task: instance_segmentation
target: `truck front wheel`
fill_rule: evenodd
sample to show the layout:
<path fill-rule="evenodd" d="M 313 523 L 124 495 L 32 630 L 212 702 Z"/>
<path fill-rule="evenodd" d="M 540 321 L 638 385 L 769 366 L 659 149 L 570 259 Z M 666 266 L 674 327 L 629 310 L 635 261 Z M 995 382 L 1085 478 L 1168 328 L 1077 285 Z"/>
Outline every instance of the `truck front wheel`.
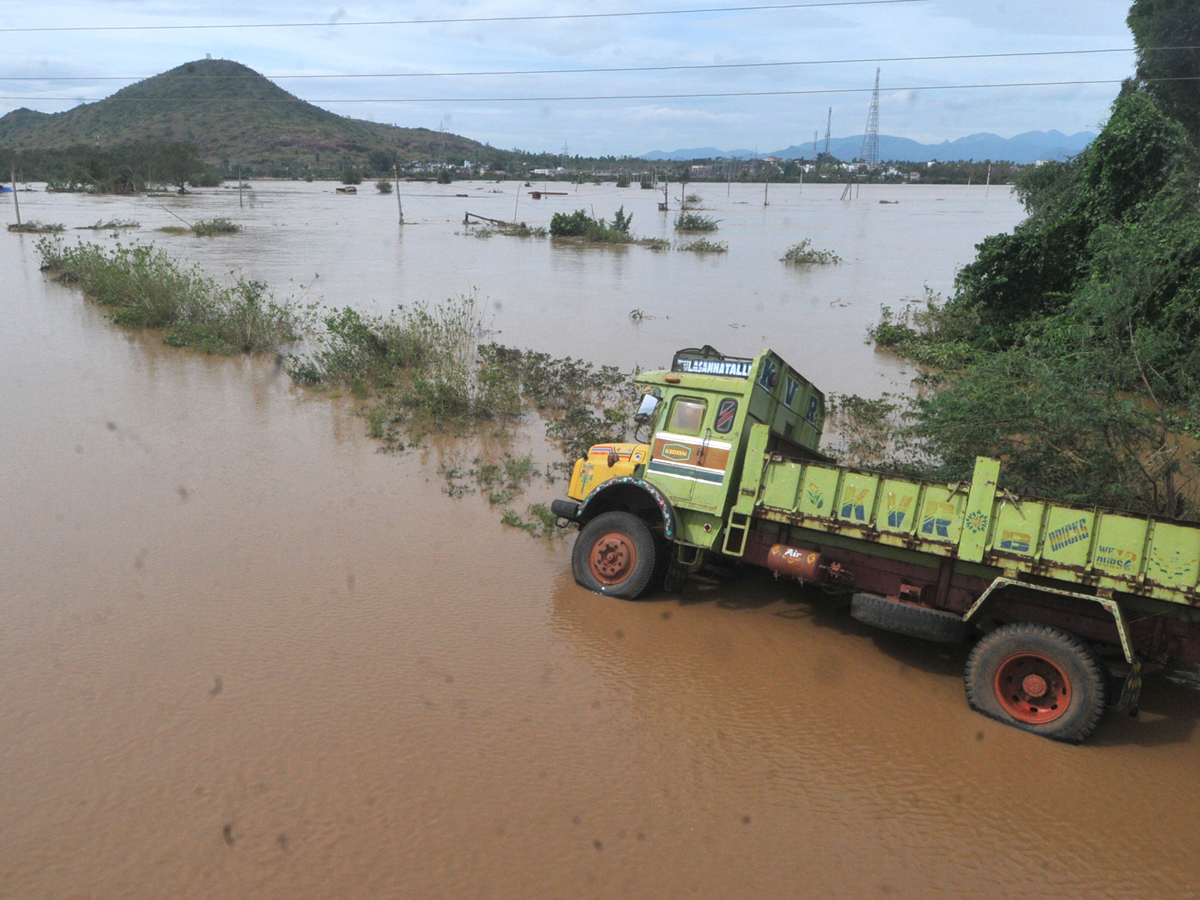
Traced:
<path fill-rule="evenodd" d="M 1067 631 L 1047 625 L 1032 623 L 1018 623 L 998 628 L 981 638 L 968 657 L 964 677 L 967 699 L 973 709 L 1006 724 L 1052 739 L 1070 743 L 1080 743 L 1094 732 L 1105 712 L 1108 682 L 1104 667 L 1092 649 Z"/>
<path fill-rule="evenodd" d="M 594 592 L 632 600 L 640 596 L 650 584 L 655 571 L 658 548 L 653 532 L 645 521 L 628 512 L 612 511 L 597 516 L 582 528 L 572 553 L 572 567 L 576 582 Z"/>

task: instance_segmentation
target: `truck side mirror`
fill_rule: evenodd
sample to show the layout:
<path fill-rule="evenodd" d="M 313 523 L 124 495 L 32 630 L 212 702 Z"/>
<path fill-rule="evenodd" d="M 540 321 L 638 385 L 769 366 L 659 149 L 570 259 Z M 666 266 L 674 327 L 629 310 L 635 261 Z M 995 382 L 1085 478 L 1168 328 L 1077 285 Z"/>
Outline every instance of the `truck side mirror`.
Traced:
<path fill-rule="evenodd" d="M 634 422 L 640 425 L 649 422 L 652 418 L 659 402 L 659 398 L 651 394 L 645 394 L 634 417 Z"/>

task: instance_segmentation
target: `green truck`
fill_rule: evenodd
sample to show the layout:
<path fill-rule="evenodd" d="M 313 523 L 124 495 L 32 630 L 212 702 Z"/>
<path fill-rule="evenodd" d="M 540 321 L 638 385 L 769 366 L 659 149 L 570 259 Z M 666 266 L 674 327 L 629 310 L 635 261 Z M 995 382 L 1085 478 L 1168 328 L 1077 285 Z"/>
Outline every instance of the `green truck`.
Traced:
<path fill-rule="evenodd" d="M 551 505 L 561 523 L 580 526 L 571 561 L 576 582 L 600 594 L 633 600 L 656 588 L 679 589 L 684 578 L 711 558 L 740 561 L 850 598 L 850 614 L 866 624 L 942 644 L 973 641 L 963 676 L 970 707 L 1005 723 L 1058 741 L 1081 742 L 1093 733 L 1110 706 L 1135 715 L 1144 671 L 1180 662 L 1200 663 L 1200 525 L 1013 494 L 1002 489 L 999 460 L 980 457 L 970 482 L 943 484 L 839 465 L 818 450 L 825 418 L 824 394 L 768 349 L 753 358 L 726 357 L 708 346 L 676 353 L 670 370 L 644 372 L 634 379 L 643 399 L 635 417 L 642 441 L 596 445 L 575 466 L 567 499 Z"/>

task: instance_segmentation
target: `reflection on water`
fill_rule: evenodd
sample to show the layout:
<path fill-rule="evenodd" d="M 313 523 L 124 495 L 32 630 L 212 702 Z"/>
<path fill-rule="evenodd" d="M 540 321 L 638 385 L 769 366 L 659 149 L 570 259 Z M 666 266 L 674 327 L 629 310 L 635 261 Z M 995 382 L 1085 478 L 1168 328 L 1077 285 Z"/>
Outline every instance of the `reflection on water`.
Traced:
<path fill-rule="evenodd" d="M 760 575 L 692 582 L 682 596 L 626 604 L 584 593 L 569 578 L 569 542 L 542 543 L 501 527 L 483 499 L 446 497 L 437 462 L 460 451 L 438 442 L 398 456 L 378 454 L 344 400 L 298 393 L 271 361 L 200 357 L 115 328 L 71 290 L 44 281 L 28 237 L 3 236 L 0 395 L 0 792 L 5 812 L 0 897 L 633 896 L 1185 896 L 1197 887 L 1196 690 L 1186 684 L 1149 679 L 1140 722 L 1110 716 L 1090 745 L 1075 749 L 1038 741 L 970 713 L 961 694 L 962 651 L 929 648 L 859 627 L 829 600 Z M 169 248 L 215 273 L 234 266 L 279 288 L 317 273 L 325 301 L 378 309 L 476 288 L 493 301 L 504 341 L 601 361 L 662 363 L 677 346 L 709 342 L 739 354 L 772 344 L 827 389 L 866 390 L 901 378 L 902 364 L 875 355 L 861 337 L 879 302 L 947 284 L 978 238 L 1017 220 L 1015 204 L 958 189 L 893 189 L 898 207 L 779 191 L 765 211 L 748 188 L 712 198 L 728 257 L 558 249 L 546 242 L 455 236 L 463 208 L 488 214 L 514 199 L 509 193 L 456 199 L 427 185 L 405 195 L 406 217 L 425 219 L 396 233 L 393 197 L 336 197 L 322 184 L 258 187 L 245 236 L 225 239 L 162 238 Z M 196 218 L 236 211 L 236 196 L 215 193 L 165 202 L 22 194 L 22 214 L 76 226 L 119 215 L 151 228 L 174 220 L 155 203 Z M 642 233 L 665 233 L 650 191 L 581 188 L 601 216 L 624 202 Z M 806 236 L 846 257 L 844 266 L 804 274 L 776 262 L 787 244 Z M 534 224 L 581 198 L 538 206 L 522 197 L 521 216 Z M 661 317 L 635 325 L 626 316 L 635 305 Z"/>

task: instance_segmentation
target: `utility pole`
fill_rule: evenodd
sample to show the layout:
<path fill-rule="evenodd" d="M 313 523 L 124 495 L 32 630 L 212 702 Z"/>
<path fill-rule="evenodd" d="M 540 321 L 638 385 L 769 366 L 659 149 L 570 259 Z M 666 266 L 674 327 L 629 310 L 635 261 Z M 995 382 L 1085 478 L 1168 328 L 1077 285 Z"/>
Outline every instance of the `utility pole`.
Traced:
<path fill-rule="evenodd" d="M 239 165 L 237 175 L 238 183 L 239 208 L 243 208 L 243 189 L 241 171 Z"/>
<path fill-rule="evenodd" d="M 727 197 L 729 197 L 731 189 L 732 169 L 732 160 L 728 160 L 726 165 L 727 167 L 727 175 L 728 179 L 727 186 Z"/>
<path fill-rule="evenodd" d="M 394 167 L 394 172 L 395 188 L 397 197 L 399 218 L 399 224 L 403 226 L 404 222 L 402 202 L 400 195 L 400 185 L 398 175 L 398 163 L 394 160 L 393 169 Z"/>
<path fill-rule="evenodd" d="M 11 177 L 12 190 L 14 198 L 14 203 L 17 221 L 16 225 L 20 228 L 21 222 L 19 207 L 18 191 L 15 174 L 15 163 L 13 163 L 10 171 Z"/>
<path fill-rule="evenodd" d="M 764 207 L 768 206 L 769 174 L 764 167 Z"/>
<path fill-rule="evenodd" d="M 831 131 L 832 107 L 829 106 L 827 120 L 827 128 L 825 136 L 824 149 L 824 153 L 827 157 L 830 153 Z"/>
<path fill-rule="evenodd" d="M 985 188 L 985 199 L 986 199 L 990 190 L 990 177 L 992 165 L 989 160 L 988 166 L 987 177 L 987 182 Z"/>

